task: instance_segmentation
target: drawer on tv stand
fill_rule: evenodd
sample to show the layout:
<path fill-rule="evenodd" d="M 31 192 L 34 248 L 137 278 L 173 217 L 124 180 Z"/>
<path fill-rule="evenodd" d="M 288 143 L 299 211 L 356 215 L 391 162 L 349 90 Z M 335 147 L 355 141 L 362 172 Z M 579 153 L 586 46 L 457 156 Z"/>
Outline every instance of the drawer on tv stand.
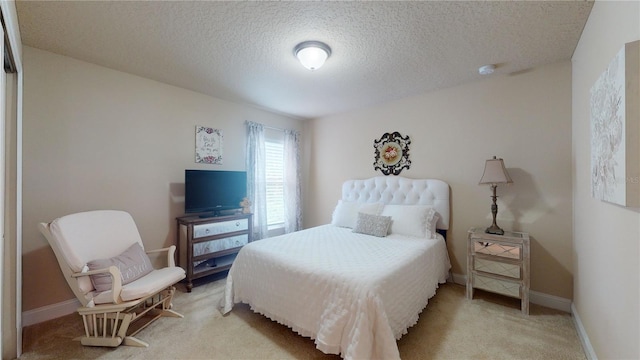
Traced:
<path fill-rule="evenodd" d="M 239 231 L 248 230 L 248 219 L 244 218 L 245 219 L 240 219 L 204 224 L 198 225 L 194 225 L 193 230 L 194 233 L 193 236 L 194 239 L 215 235 L 234 232 Z"/>

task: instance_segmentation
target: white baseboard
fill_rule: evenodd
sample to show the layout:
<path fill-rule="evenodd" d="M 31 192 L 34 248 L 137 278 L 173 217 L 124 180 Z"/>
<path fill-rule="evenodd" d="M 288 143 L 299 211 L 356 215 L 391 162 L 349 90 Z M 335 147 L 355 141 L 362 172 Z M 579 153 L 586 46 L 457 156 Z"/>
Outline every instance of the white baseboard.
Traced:
<path fill-rule="evenodd" d="M 586 356 L 588 360 L 597 360 L 597 357 L 582 323 L 574 304 L 571 304 L 571 310 L 572 318 L 576 328 Z"/>
<path fill-rule="evenodd" d="M 535 304 L 562 311 L 569 313 L 571 312 L 571 308 L 572 302 L 568 299 L 556 296 L 534 291 L 530 291 L 530 302 Z M 466 275 L 452 273 L 453 282 L 462 285 L 466 286 Z"/>
<path fill-rule="evenodd" d="M 66 301 L 37 308 L 32 310 L 26 311 L 22 313 L 22 323 L 23 327 L 43 322 L 73 313 L 81 306 L 80 302 L 76 299 L 72 299 Z"/>
<path fill-rule="evenodd" d="M 450 280 L 452 279 L 454 283 L 466 286 L 466 275 L 451 273 Z"/>
<path fill-rule="evenodd" d="M 530 291 L 530 299 L 531 303 L 562 311 L 569 313 L 571 312 L 572 301 L 568 299 L 548 294 L 538 292 L 534 291 Z"/>

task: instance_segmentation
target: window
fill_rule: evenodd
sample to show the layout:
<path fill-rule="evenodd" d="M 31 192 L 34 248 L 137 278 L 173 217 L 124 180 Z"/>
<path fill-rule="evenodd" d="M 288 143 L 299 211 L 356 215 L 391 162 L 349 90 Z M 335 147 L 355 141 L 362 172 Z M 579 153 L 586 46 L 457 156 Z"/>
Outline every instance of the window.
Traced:
<path fill-rule="evenodd" d="M 301 178 L 300 161 L 300 134 L 296 131 L 273 128 L 266 128 L 260 124 L 247 121 L 247 174 L 251 200 L 254 204 L 254 239 L 260 239 L 302 229 L 301 186 L 299 179 Z"/>
<path fill-rule="evenodd" d="M 284 145 L 282 139 L 275 139 L 267 138 L 265 141 L 266 165 L 266 190 L 267 224 L 270 228 L 284 226 Z"/>

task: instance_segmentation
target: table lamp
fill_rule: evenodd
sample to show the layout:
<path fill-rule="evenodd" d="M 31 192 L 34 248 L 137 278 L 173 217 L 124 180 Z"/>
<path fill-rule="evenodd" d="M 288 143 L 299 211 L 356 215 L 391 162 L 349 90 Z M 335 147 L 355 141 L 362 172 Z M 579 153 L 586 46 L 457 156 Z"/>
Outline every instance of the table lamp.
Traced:
<path fill-rule="evenodd" d="M 492 225 L 485 230 L 486 233 L 501 235 L 504 235 L 504 230 L 497 226 L 496 219 L 498 208 L 496 201 L 497 197 L 496 192 L 497 184 L 512 183 L 514 182 L 510 177 L 504 165 L 503 159 L 499 159 L 494 156 L 493 159 L 486 160 L 484 172 L 479 184 L 491 184 L 493 204 L 491 206 L 491 210 L 493 217 Z"/>

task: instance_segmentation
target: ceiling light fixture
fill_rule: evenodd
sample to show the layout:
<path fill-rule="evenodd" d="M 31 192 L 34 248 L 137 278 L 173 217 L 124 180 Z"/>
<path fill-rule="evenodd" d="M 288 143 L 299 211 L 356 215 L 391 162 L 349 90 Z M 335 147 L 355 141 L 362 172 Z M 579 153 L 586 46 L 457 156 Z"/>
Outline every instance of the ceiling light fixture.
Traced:
<path fill-rule="evenodd" d="M 492 64 L 488 64 L 490 65 L 485 65 L 480 67 L 478 70 L 479 74 L 484 75 L 489 75 L 493 73 L 496 68 L 496 66 Z"/>
<path fill-rule="evenodd" d="M 320 68 L 331 54 L 331 48 L 325 43 L 317 41 L 305 41 L 295 46 L 294 50 L 294 54 L 305 68 L 313 71 Z"/>

